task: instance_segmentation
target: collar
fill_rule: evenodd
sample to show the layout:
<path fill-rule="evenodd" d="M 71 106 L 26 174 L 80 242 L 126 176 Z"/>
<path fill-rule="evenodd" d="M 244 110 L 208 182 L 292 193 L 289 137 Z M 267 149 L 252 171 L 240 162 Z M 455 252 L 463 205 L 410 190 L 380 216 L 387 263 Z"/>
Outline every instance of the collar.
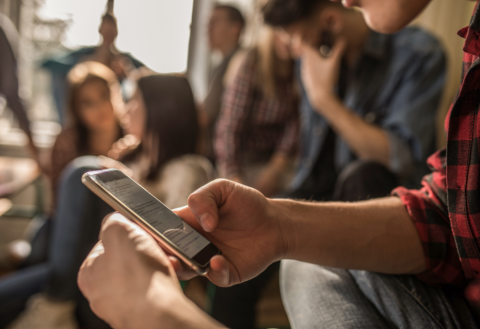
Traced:
<path fill-rule="evenodd" d="M 387 50 L 388 36 L 383 34 L 378 33 L 374 31 L 371 31 L 364 45 L 363 50 L 363 54 L 379 59 L 383 58 Z"/>
<path fill-rule="evenodd" d="M 476 56 L 480 56 L 480 8 L 477 3 L 474 10 L 470 21 L 470 25 L 461 29 L 457 34 L 465 39 L 463 50 L 465 52 Z"/>

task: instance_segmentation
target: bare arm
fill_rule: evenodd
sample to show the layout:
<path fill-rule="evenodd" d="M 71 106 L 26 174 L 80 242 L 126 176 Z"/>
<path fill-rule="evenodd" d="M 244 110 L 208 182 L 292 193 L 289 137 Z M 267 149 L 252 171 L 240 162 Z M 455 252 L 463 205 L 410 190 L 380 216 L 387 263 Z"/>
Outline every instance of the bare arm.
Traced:
<path fill-rule="evenodd" d="M 385 131 L 379 127 L 368 123 L 345 107 L 338 97 L 335 95 L 334 88 L 338 79 L 338 74 L 340 67 L 340 61 L 344 51 L 345 45 L 344 40 L 341 40 L 335 45 L 330 58 L 322 58 L 318 51 L 307 45 L 302 46 L 302 65 L 301 69 L 302 81 L 304 85 L 310 102 L 317 112 L 325 117 L 337 134 L 344 138 L 347 143 L 353 151 L 359 158 L 379 162 L 390 169 L 389 139 Z"/>
<path fill-rule="evenodd" d="M 396 196 L 368 201 L 355 203 L 316 203 L 285 200 L 271 200 L 280 213 L 284 213 L 288 224 L 286 232 L 287 253 L 284 257 L 327 266 L 352 269 L 360 269 L 385 273 L 400 274 L 412 274 L 422 272 L 425 268 L 423 251 L 417 231 L 402 202 Z"/>
<path fill-rule="evenodd" d="M 374 271 L 394 274 L 421 273 L 425 268 L 423 249 L 416 228 L 399 198 L 392 197 L 356 203 L 316 203 L 279 199 L 268 199 L 256 190 L 225 180 L 217 180 L 201 188 L 191 195 L 188 202 L 189 207 L 176 211 L 182 218 L 205 235 L 222 250 L 223 255 L 214 257 L 211 262 L 212 269 L 208 275 L 211 281 L 220 286 L 228 286 L 248 280 L 259 274 L 270 264 L 281 259 L 293 259 L 326 266 Z M 178 264 L 174 264 L 179 276 L 185 279 L 193 275 L 184 272 Z"/>
<path fill-rule="evenodd" d="M 363 269 L 388 273 L 419 273 L 425 268 L 420 242 L 416 231 L 400 200 L 396 198 L 388 198 L 358 203 L 310 203 L 297 201 L 267 199 L 256 190 L 225 180 L 218 180 L 203 187 L 189 197 L 189 206 L 175 211 L 222 250 L 223 255 L 213 257 L 210 262 L 211 269 L 207 277 L 218 286 L 228 286 L 248 280 L 259 274 L 272 262 L 285 258 L 295 259 L 323 265 Z M 151 236 L 118 213 L 106 217 L 100 235 L 101 242 L 93 249 L 81 268 L 78 278 L 79 287 L 88 300 L 96 314 L 116 328 L 155 328 L 160 324 L 166 328 L 216 328 L 221 326 L 186 299 L 181 292 L 174 270 L 183 278 L 193 274 L 184 271 L 178 260 L 165 254 Z"/>
<path fill-rule="evenodd" d="M 390 157 L 389 140 L 386 132 L 378 126 L 368 123 L 344 106 L 344 105 L 335 95 L 322 100 L 321 105 L 322 109 L 321 113 L 331 125 L 335 132 L 343 138 L 352 150 L 360 159 L 376 161 L 389 168 L 390 166 Z"/>

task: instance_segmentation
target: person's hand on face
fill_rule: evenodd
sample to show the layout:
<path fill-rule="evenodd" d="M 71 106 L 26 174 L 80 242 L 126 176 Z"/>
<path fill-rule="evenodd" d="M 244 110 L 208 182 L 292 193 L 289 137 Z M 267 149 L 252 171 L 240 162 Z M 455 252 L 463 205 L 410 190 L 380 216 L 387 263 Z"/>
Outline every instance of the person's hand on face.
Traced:
<path fill-rule="evenodd" d="M 159 323 L 164 328 L 212 328 L 217 325 L 183 295 L 174 270 L 168 258 L 153 238 L 142 229 L 118 213 L 114 213 L 106 217 L 102 226 L 100 237 L 101 241 L 97 244 L 83 263 L 78 276 L 78 284 L 83 294 L 87 298 L 94 313 L 107 322 L 114 328 L 158 328 Z M 189 314 L 189 319 L 185 318 L 184 314 Z"/>
<path fill-rule="evenodd" d="M 286 225 L 274 209 L 270 200 L 266 199 L 261 193 L 251 188 L 226 180 L 217 180 L 206 185 L 195 192 L 189 197 L 188 206 L 174 211 L 189 224 L 204 235 L 222 251 L 222 255 L 213 257 L 210 262 L 211 268 L 207 276 L 215 284 L 222 287 L 234 285 L 251 279 L 258 275 L 273 262 L 281 259 L 286 252 L 286 247 L 284 235 Z M 176 258 L 171 257 L 172 264 L 181 279 L 188 279 L 196 275 L 193 272 L 186 270 Z"/>
<path fill-rule="evenodd" d="M 309 100 L 316 110 L 321 113 L 326 110 L 328 102 L 335 98 L 335 88 L 338 80 L 341 62 L 346 46 L 346 41 L 342 38 L 338 38 L 330 52 L 329 57 L 323 57 L 318 50 L 303 42 L 299 47 L 301 56 L 301 78 Z"/>

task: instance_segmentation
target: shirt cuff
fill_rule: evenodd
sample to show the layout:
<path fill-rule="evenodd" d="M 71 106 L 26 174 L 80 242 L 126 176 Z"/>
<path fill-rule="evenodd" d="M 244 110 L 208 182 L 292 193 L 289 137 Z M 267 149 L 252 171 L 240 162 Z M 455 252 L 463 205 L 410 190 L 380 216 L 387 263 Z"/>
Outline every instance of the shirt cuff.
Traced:
<path fill-rule="evenodd" d="M 389 157 L 390 159 L 390 169 L 396 174 L 402 177 L 410 175 L 413 171 L 415 167 L 415 162 L 411 151 L 409 147 L 398 136 L 391 132 L 387 130 L 387 137 L 389 141 L 389 145 L 390 153 Z"/>
<path fill-rule="evenodd" d="M 415 275 L 421 280 L 430 285 L 436 285 L 445 286 L 455 290 L 464 288 L 466 284 L 465 278 L 459 258 L 451 228 L 448 224 L 448 219 L 443 215 L 436 202 L 430 199 L 429 195 L 432 196 L 431 190 L 426 186 L 420 190 L 410 190 L 403 187 L 398 187 L 392 191 L 392 195 L 400 198 L 412 221 L 416 229 L 422 245 L 426 267 L 424 272 Z"/>

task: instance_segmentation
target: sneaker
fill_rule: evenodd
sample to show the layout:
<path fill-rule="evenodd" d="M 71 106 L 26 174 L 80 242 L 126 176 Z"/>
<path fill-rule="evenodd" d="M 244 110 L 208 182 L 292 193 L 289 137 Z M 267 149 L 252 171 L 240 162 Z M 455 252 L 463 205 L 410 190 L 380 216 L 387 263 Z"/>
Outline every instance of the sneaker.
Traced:
<path fill-rule="evenodd" d="M 78 329 L 79 327 L 76 321 L 74 312 L 75 310 L 75 303 L 71 301 L 65 302 L 58 302 L 50 300 L 45 295 L 39 294 L 31 297 L 27 304 L 26 310 L 21 313 L 18 318 L 13 321 L 6 329 Z"/>

